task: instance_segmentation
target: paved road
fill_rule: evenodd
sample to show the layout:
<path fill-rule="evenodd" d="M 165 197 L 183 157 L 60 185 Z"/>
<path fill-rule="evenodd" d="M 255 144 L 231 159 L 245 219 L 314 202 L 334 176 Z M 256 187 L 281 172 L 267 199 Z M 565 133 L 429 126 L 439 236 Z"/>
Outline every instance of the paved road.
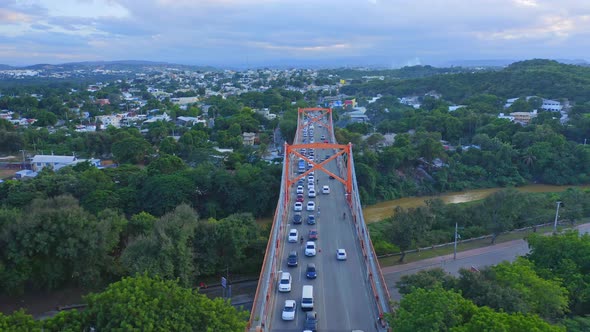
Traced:
<path fill-rule="evenodd" d="M 271 331 L 303 331 L 304 313 L 298 308 L 295 321 L 286 322 L 281 320 L 281 311 L 286 299 L 294 299 L 300 306 L 302 285 L 314 285 L 314 309 L 318 314 L 318 331 L 348 331 L 359 329 L 367 332 L 376 330 L 374 325 L 377 317 L 370 287 L 361 264 L 364 264 L 361 252 L 350 215 L 349 207 L 346 203 L 344 186 L 338 180 L 330 180 L 327 174 L 317 170 L 315 174 L 320 183 L 316 185 L 317 194 L 315 215 L 319 222 L 314 226 L 307 225 L 305 220 L 308 213 L 305 209 L 307 201 L 307 186 L 305 186 L 304 222 L 300 225 L 291 225 L 293 211 L 290 207 L 287 230 L 295 228 L 306 237 L 309 229 L 318 228 L 319 237 L 317 242 L 318 254 L 314 257 L 304 257 L 304 245 L 298 243 L 287 243 L 285 234 L 282 251 L 282 270 L 291 272 L 293 280 L 291 293 L 276 293 L 272 311 Z M 291 268 L 287 267 L 286 259 L 290 250 L 297 250 L 299 254 L 299 267 Z M 314 280 L 305 279 L 305 269 L 308 262 L 314 262 L 318 270 L 318 278 Z M 336 252 L 337 248 L 345 248 L 348 255 L 347 261 L 336 261 Z M 325 128 L 319 128 L 316 123 L 314 132 L 316 143 L 322 134 L 329 136 Z M 331 192 L 328 196 L 321 194 L 321 187 L 326 184 L 330 186 Z M 338 175 L 335 160 L 326 167 L 332 172 Z M 328 150 L 315 151 L 315 158 L 321 160 Z M 291 206 L 295 200 L 295 186 L 291 195 Z M 342 220 L 342 214 L 346 210 L 347 220 Z M 320 213 L 318 218 L 318 206 Z"/>
<path fill-rule="evenodd" d="M 458 271 L 462 268 L 469 268 L 471 267 L 482 268 L 486 266 L 495 265 L 505 261 L 513 261 L 519 256 L 523 256 L 529 252 L 528 243 L 521 239 L 497 244 L 492 246 L 465 251 L 457 253 L 457 259 L 453 260 L 453 254 L 423 260 L 401 265 L 382 268 L 382 271 L 392 299 L 398 301 L 402 298 L 394 284 L 400 280 L 402 276 L 416 273 L 417 271 L 440 267 L 452 275 L 458 275 Z M 590 224 L 583 224 L 575 227 L 582 233 L 586 233 L 590 232 Z"/>

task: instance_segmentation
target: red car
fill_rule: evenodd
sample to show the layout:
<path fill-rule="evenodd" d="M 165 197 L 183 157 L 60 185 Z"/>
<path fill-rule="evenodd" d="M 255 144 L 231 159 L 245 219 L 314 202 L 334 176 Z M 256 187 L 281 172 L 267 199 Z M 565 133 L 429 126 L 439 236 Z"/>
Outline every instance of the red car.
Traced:
<path fill-rule="evenodd" d="M 311 229 L 309 232 L 309 240 L 317 240 L 318 238 L 318 234 L 317 229 Z"/>
<path fill-rule="evenodd" d="M 303 202 L 304 200 L 303 194 L 297 194 L 296 202 Z"/>

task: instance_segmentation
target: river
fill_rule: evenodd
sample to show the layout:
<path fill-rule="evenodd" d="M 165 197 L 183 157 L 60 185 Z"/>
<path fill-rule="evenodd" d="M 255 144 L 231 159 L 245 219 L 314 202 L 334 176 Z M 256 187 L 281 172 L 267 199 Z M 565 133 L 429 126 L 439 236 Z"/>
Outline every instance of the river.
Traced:
<path fill-rule="evenodd" d="M 417 207 L 425 204 L 426 200 L 437 198 L 441 199 L 447 204 L 453 204 L 474 201 L 483 199 L 497 191 L 505 188 L 490 188 L 486 189 L 478 189 L 455 192 L 445 193 L 433 196 L 409 197 L 392 200 L 383 202 L 363 208 L 364 219 L 368 223 L 379 221 L 389 217 L 393 214 L 393 209 L 397 206 L 408 208 Z M 550 192 L 561 192 L 573 187 L 581 189 L 589 189 L 590 185 L 576 186 L 564 186 L 542 185 L 533 184 L 515 188 L 517 190 L 521 192 L 533 192 L 537 193 Z"/>

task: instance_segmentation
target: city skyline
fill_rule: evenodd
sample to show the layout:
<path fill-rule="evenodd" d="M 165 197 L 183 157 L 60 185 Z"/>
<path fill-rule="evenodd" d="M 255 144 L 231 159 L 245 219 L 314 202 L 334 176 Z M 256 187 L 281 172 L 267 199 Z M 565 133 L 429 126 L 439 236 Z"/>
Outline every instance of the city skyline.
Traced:
<path fill-rule="evenodd" d="M 422 64 L 440 65 L 457 60 L 515 60 L 533 58 L 586 59 L 586 51 L 590 46 L 590 3 L 572 0 L 555 1 L 543 0 L 480 0 L 473 6 L 457 0 L 416 0 L 410 4 L 392 0 L 324 1 L 254 0 L 148 0 L 144 1 L 106 0 L 27 0 L 23 1 L 1 1 L 0 12 L 0 63 L 19 66 L 32 64 L 133 59 L 197 65 L 227 66 L 298 65 L 309 63 L 400 66 Z"/>

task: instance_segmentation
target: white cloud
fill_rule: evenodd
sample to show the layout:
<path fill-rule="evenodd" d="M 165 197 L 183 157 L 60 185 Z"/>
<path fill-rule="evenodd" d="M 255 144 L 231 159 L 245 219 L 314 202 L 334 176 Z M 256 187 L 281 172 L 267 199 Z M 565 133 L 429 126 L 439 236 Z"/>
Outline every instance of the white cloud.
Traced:
<path fill-rule="evenodd" d="M 99 54 L 106 59 L 129 58 L 206 63 L 210 61 L 231 63 L 246 57 L 259 59 L 335 57 L 350 56 L 366 57 L 379 56 L 400 64 L 418 57 L 422 64 L 457 59 L 500 57 L 505 58 L 551 56 L 562 58 L 588 56 L 582 51 L 590 49 L 590 0 L 477 0 L 475 4 L 459 0 L 226 0 L 21 0 L 7 3 L 0 10 L 0 47 L 19 46 L 26 42 L 33 44 L 40 59 L 45 49 L 48 62 L 59 53 L 54 46 L 68 44 L 71 54 Z M 542 49 L 543 45 L 559 44 L 558 48 Z"/>
<path fill-rule="evenodd" d="M 535 0 L 514 0 L 514 2 L 515 4 L 527 7 L 536 7 L 539 5 L 537 1 Z"/>
<path fill-rule="evenodd" d="M 46 8 L 47 8 L 49 16 L 82 17 L 92 18 L 101 17 L 112 17 L 123 18 L 129 15 L 127 9 L 115 1 L 111 0 L 39 0 L 39 4 Z"/>

